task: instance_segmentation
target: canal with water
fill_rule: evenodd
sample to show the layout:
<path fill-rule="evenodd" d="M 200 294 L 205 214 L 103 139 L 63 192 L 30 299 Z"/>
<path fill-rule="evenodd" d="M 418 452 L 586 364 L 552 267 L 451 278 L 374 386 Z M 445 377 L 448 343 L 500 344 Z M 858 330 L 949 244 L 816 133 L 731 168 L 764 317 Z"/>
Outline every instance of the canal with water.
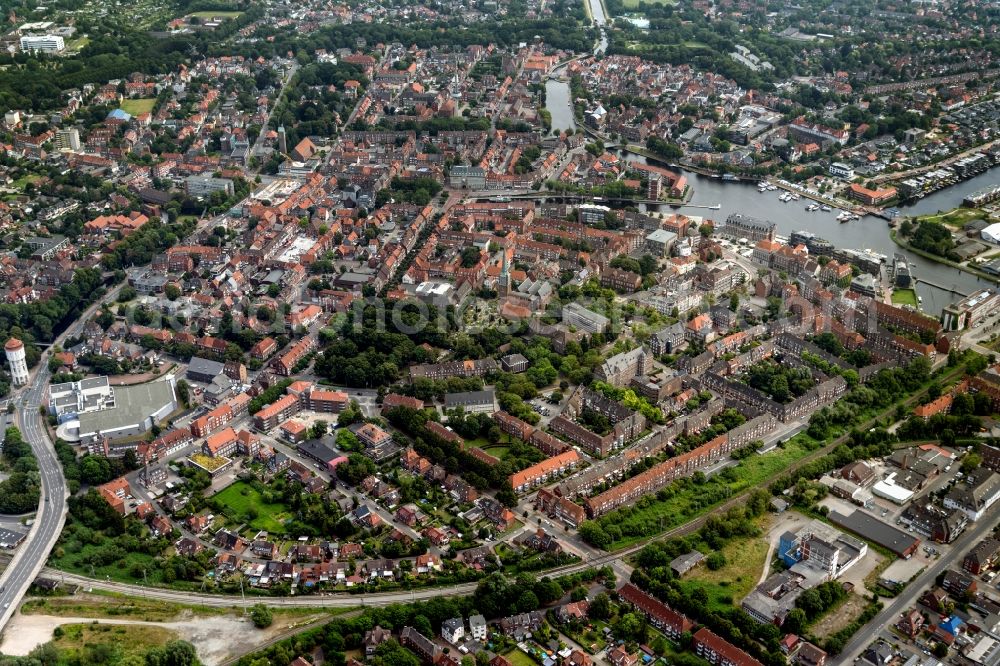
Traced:
<path fill-rule="evenodd" d="M 550 112 L 552 121 L 552 128 L 562 131 L 576 129 L 569 84 L 563 81 L 548 79 L 546 83 L 546 109 Z"/>
<path fill-rule="evenodd" d="M 546 83 L 546 108 L 552 116 L 552 128 L 559 130 L 576 129 L 572 100 L 568 82 L 550 78 Z M 588 0 L 595 25 L 600 29 L 600 38 L 595 47 L 595 53 L 603 53 L 607 48 L 608 42 L 605 30 L 607 21 L 606 15 L 601 0 Z M 560 67 L 552 72 L 552 76 L 560 76 L 564 74 L 565 67 Z"/>

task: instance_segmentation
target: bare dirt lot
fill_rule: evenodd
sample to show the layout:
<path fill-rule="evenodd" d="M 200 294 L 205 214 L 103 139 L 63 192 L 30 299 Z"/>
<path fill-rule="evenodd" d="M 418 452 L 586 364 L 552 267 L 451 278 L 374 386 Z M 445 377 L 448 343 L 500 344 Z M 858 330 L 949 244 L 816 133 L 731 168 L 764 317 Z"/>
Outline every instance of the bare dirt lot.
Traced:
<path fill-rule="evenodd" d="M 841 605 L 821 618 L 812 628 L 812 633 L 818 638 L 824 638 L 847 626 L 862 613 L 865 605 L 865 600 L 862 596 L 852 593 Z"/>
<path fill-rule="evenodd" d="M 148 621 L 144 620 L 62 616 L 38 614 L 23 615 L 19 612 L 12 617 L 0 639 L 0 653 L 20 656 L 27 655 L 35 646 L 52 640 L 56 626 L 95 623 L 115 625 L 145 625 L 158 627 L 183 638 L 194 645 L 201 661 L 208 666 L 221 663 L 230 657 L 244 654 L 297 626 L 302 626 L 320 618 L 323 614 L 276 617 L 273 626 L 263 630 L 255 628 L 249 619 L 237 613 L 229 614 L 202 615 L 190 610 L 183 610 L 168 621 Z"/>

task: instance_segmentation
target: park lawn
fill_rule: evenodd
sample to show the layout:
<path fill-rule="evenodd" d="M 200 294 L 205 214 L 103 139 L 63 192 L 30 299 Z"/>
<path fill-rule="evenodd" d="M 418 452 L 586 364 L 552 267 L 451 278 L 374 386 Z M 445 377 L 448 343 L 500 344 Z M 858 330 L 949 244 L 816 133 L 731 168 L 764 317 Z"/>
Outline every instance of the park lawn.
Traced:
<path fill-rule="evenodd" d="M 895 289 L 892 294 L 892 304 L 909 305 L 916 308 L 918 304 L 916 291 L 913 289 Z"/>
<path fill-rule="evenodd" d="M 141 98 L 137 99 L 126 99 L 121 102 L 120 108 L 131 116 L 137 116 L 146 113 L 151 113 L 156 102 L 156 98 Z"/>
<path fill-rule="evenodd" d="M 291 517 L 288 508 L 282 503 L 265 503 L 262 495 L 249 484 L 245 482 L 239 481 L 216 494 L 214 498 L 224 507 L 223 512 L 229 519 L 239 523 L 246 523 L 253 529 L 266 531 L 270 534 L 284 534 L 285 522 Z M 258 514 L 254 519 L 248 513 L 251 508 L 255 508 Z"/>
<path fill-rule="evenodd" d="M 511 662 L 512 666 L 539 666 L 535 660 L 520 649 L 516 649 L 503 655 Z"/>
<path fill-rule="evenodd" d="M 509 447 L 497 445 L 483 447 L 479 447 L 484 451 L 493 456 L 501 460 L 505 459 L 509 451 Z"/>
<path fill-rule="evenodd" d="M 104 644 L 110 647 L 111 653 L 121 655 L 114 663 L 129 661 L 134 658 L 140 662 L 150 648 L 161 646 L 180 637 L 177 633 L 163 627 L 148 625 L 116 625 L 87 623 L 62 625 L 62 635 L 54 638 L 53 642 L 60 652 L 60 663 L 88 663 L 90 659 L 87 655 L 96 644 Z"/>
<path fill-rule="evenodd" d="M 243 15 L 244 12 L 240 11 L 201 11 L 199 12 L 195 12 L 189 15 L 200 19 L 201 20 L 211 20 L 214 18 L 221 18 L 229 20 L 235 19 Z"/>

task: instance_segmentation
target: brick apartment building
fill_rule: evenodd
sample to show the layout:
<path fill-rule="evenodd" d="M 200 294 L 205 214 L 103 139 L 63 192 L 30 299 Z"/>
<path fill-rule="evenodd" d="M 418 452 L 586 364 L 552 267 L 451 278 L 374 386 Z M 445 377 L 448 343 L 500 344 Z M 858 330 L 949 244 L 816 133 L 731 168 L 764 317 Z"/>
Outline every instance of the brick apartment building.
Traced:
<path fill-rule="evenodd" d="M 547 459 L 511 475 L 509 480 L 514 492 L 523 493 L 537 486 L 566 471 L 573 469 L 580 462 L 580 457 L 573 449 Z"/>
<path fill-rule="evenodd" d="M 299 397 L 291 394 L 287 394 L 282 396 L 269 405 L 257 412 L 253 417 L 254 426 L 259 430 L 266 431 L 273 428 L 290 417 L 298 413 L 301 409 L 301 403 Z"/>

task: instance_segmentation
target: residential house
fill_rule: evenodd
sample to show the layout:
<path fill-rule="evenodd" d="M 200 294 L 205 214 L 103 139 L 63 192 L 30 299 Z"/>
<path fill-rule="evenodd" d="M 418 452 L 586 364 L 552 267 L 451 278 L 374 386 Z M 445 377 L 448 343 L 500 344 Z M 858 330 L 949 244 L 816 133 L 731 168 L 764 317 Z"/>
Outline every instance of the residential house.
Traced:
<path fill-rule="evenodd" d="M 963 562 L 963 570 L 974 575 L 979 575 L 994 565 L 1000 557 L 1000 540 L 991 537 L 987 537 L 979 542 L 976 546 L 965 555 Z"/>
<path fill-rule="evenodd" d="M 813 644 L 808 642 L 803 642 L 798 651 L 795 658 L 795 663 L 801 666 L 826 666 L 828 662 L 827 660 L 828 656 L 826 652 Z"/>
<path fill-rule="evenodd" d="M 475 640 L 481 642 L 487 640 L 487 624 L 483 615 L 479 614 L 469 617 L 469 635 Z"/>
<path fill-rule="evenodd" d="M 441 648 L 431 640 L 412 627 L 407 626 L 402 629 L 400 636 L 400 644 L 416 653 L 425 664 L 436 665 L 443 653 Z"/>
<path fill-rule="evenodd" d="M 559 621 L 565 623 L 575 620 L 580 622 L 586 618 L 589 608 L 589 604 L 585 599 L 578 602 L 570 602 L 559 607 L 556 612 L 557 617 Z"/>
<path fill-rule="evenodd" d="M 363 643 L 366 657 L 370 657 L 374 655 L 379 646 L 392 638 L 392 632 L 377 625 L 373 629 L 366 631 L 363 639 Z"/>
<path fill-rule="evenodd" d="M 456 645 L 465 637 L 465 630 L 464 621 L 461 617 L 446 619 L 442 624 L 441 631 L 441 635 L 449 644 Z"/>
<path fill-rule="evenodd" d="M 621 644 L 607 651 L 606 656 L 608 661 L 614 666 L 636 666 L 639 660 L 638 655 L 627 651 Z"/>
<path fill-rule="evenodd" d="M 924 627 L 925 621 L 923 615 L 917 609 L 913 609 L 903 614 L 896 624 L 896 628 L 905 635 L 911 639 L 915 638 L 920 634 Z"/>

